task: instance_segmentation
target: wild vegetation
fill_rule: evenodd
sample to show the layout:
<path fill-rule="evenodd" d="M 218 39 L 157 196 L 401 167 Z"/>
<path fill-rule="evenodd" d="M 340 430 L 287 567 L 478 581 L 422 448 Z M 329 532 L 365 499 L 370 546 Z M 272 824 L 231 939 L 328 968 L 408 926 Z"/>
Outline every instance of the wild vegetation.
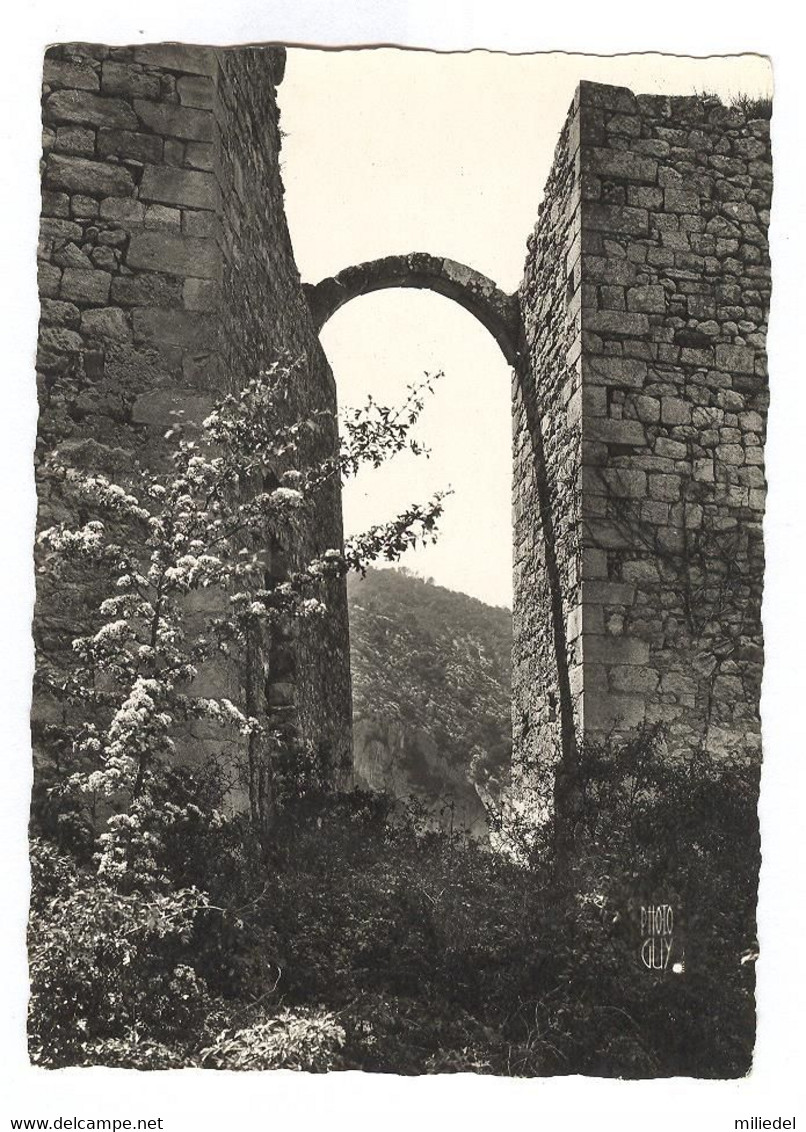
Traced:
<path fill-rule="evenodd" d="M 489 805 L 498 801 L 508 777 L 511 755 L 511 612 L 434 584 L 403 568 L 367 571 L 366 576 L 348 575 L 356 781 L 406 800 L 413 798 L 455 824 L 470 826 L 468 819 L 477 815 L 479 830 L 485 825 L 485 810 L 477 786 Z"/>
<path fill-rule="evenodd" d="M 331 548 L 281 580 L 267 575 L 257 536 L 299 524 L 321 483 L 408 447 L 425 395 L 417 388 L 399 413 L 373 404 L 347 418 L 339 459 L 303 472 L 294 466 L 298 432 L 318 422 L 273 423 L 289 368 L 279 365 L 212 413 L 201 441 L 177 437 L 172 470 L 118 486 L 51 461 L 50 473 L 81 500 L 78 520 L 40 535 L 41 569 L 89 571 L 106 593 L 63 670 L 41 669 L 39 679 L 64 710 L 39 737 L 49 762 L 35 785 L 32 827 L 30 1050 L 41 1066 L 101 1065 L 143 1068 L 356 1069 L 411 1074 L 468 1071 L 514 1075 L 558 1074 L 737 1076 L 750 1067 L 753 1021 L 753 906 L 758 852 L 753 774 L 700 758 L 686 766 L 659 758 L 663 737 L 657 730 L 579 752 L 581 803 L 573 860 L 556 861 L 552 826 L 506 831 L 513 851 L 494 852 L 458 830 L 440 832 L 381 792 L 326 790 L 305 750 L 284 746 L 251 705 L 249 657 L 270 628 L 327 615 L 327 579 L 432 537 L 443 502 L 440 495 L 342 548 Z M 454 712 L 440 691 L 422 717 L 448 745 L 472 744 L 462 761 L 501 765 L 504 728 L 497 677 L 475 721 Z M 184 765 L 173 748 L 178 723 L 199 715 L 239 741 L 251 806 L 236 811 L 228 804 L 232 783 L 215 760 Z M 640 908 L 650 902 L 674 905 L 685 969 L 649 970 L 641 964 Z M 194 696 L 193 681 L 210 656 L 234 654 L 244 659 L 240 698 Z M 406 712 L 417 710 L 400 645 L 384 656 L 376 612 L 368 623 L 366 664 L 388 665 Z M 202 630 L 187 614 L 187 595 L 201 588 L 220 591 L 219 611 Z M 499 637 L 489 636 L 491 664 L 502 666 Z M 471 634 L 460 624 L 455 633 L 460 658 Z M 422 583 L 422 605 L 446 600 Z M 411 626 L 405 647 L 426 660 Z M 472 633 L 489 633 L 484 615 Z M 450 686 L 434 671 L 434 690 Z"/>

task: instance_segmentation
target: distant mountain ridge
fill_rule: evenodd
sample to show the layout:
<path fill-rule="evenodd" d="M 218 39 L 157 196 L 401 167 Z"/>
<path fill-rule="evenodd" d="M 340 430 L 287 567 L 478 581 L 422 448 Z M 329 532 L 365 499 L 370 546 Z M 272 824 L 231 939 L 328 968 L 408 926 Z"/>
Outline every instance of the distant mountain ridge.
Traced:
<path fill-rule="evenodd" d="M 480 836 L 486 832 L 486 812 L 482 798 L 497 798 L 508 774 L 511 755 L 511 611 L 434 584 L 403 569 L 369 570 L 364 580 L 354 575 L 348 579 L 356 785 L 387 791 L 401 799 L 416 798 L 428 808 L 437 824 L 465 828 Z"/>

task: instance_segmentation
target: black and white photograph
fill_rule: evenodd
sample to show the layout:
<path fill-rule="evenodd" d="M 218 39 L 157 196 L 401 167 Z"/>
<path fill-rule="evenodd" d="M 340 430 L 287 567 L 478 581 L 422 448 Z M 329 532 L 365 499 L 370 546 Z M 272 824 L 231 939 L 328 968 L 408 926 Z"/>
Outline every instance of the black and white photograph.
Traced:
<path fill-rule="evenodd" d="M 775 64 L 758 41 L 740 52 L 502 50 L 492 41 L 461 50 L 273 35 L 210 38 L 88 35 L 42 42 L 39 238 L 28 250 L 37 356 L 15 380 L 35 404 L 23 476 L 31 482 L 28 546 L 30 665 L 17 679 L 30 709 L 28 763 L 21 771 L 28 878 L 19 1043 L 40 1086 L 118 1069 L 127 1082 L 178 1081 L 265 1088 L 294 1078 L 517 1080 L 644 1082 L 687 1079 L 736 1090 L 754 1079 L 769 1018 L 756 983 L 767 946 L 758 887 L 770 826 L 764 811 L 769 759 L 782 760 L 768 631 L 777 548 L 776 352 L 768 344 L 777 251 L 770 238 L 779 175 Z M 797 1127 L 790 1094 L 752 1111 L 735 1091 L 718 1127 Z"/>

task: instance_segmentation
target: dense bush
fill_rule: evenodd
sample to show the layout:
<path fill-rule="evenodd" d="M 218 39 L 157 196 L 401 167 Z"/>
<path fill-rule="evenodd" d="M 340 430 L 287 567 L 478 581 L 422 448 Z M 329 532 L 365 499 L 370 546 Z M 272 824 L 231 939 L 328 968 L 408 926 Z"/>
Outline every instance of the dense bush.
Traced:
<path fill-rule="evenodd" d="M 259 553 L 242 542 L 294 524 L 323 481 L 417 444 L 408 436 L 424 405 L 424 389 L 415 386 L 401 411 L 373 404 L 347 417 L 339 456 L 304 475 L 289 464 L 300 429 L 323 422 L 275 423 L 291 372 L 279 367 L 224 401 L 205 422 L 209 451 L 182 440 L 165 480 L 142 473 L 137 493 L 53 462 L 49 474 L 83 500 L 80 527 L 65 523 L 40 534 L 40 567 L 58 581 L 60 569 L 93 569 L 113 583 L 65 666 L 40 665 L 39 682 L 60 704 L 62 723 L 45 728 L 33 800 L 30 1044 L 32 1061 L 44 1066 L 360 1069 L 404 1073 L 588 1074 L 737 1076 L 750 1067 L 753 1025 L 754 898 L 758 855 L 755 773 L 709 759 L 669 762 L 660 732 L 640 731 L 627 742 L 584 747 L 576 766 L 574 828 L 519 828 L 510 814 L 495 852 L 457 832 L 435 833 L 415 810 L 377 793 L 324 793 L 315 765 L 285 734 L 267 733 L 252 695 L 263 631 L 327 613 L 322 579 L 380 558 L 394 560 L 413 543 L 432 538 L 443 495 L 310 562 L 288 580 L 266 579 Z M 176 726 L 198 716 L 244 738 L 251 770 L 263 766 L 271 791 L 250 790 L 250 815 L 232 816 L 225 803 L 230 787 L 213 764 L 182 770 L 175 757 Z M 674 907 L 680 970 L 646 970 L 639 961 L 641 907 L 656 902 Z M 193 695 L 198 665 L 221 648 L 252 655 L 236 699 Z M 211 585 L 221 588 L 222 613 L 212 634 L 187 626 L 185 594 Z M 500 681 L 495 680 L 483 713 L 489 722 L 500 708 Z"/>
<path fill-rule="evenodd" d="M 169 890 L 147 910 L 133 897 L 118 896 L 49 847 L 38 848 L 32 926 L 32 1050 L 40 1064 L 115 1064 L 165 1068 L 185 1064 L 230 1068 L 360 1069 L 404 1073 L 469 1071 L 516 1075 L 557 1074 L 739 1076 L 749 1068 L 753 1033 L 753 978 L 754 892 L 758 856 L 754 776 L 743 769 L 706 763 L 672 766 L 658 758 L 661 737 L 647 732 L 627 744 L 583 751 L 586 808 L 571 876 L 546 859 L 522 862 L 463 837 L 429 831 L 381 795 L 308 796 L 285 810 L 268 847 L 254 844 L 248 826 L 234 820 L 188 827 L 177 835 Z M 639 961 L 639 905 L 659 900 L 673 904 L 685 937 L 685 972 L 646 970 Z"/>

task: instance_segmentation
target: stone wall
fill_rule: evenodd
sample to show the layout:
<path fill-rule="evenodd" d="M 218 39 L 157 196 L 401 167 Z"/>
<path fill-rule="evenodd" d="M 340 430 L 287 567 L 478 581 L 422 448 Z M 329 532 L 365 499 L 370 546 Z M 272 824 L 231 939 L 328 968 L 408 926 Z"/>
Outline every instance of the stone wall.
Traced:
<path fill-rule="evenodd" d="M 627 89 L 581 83 L 561 140 L 529 253 L 521 296 L 535 388 L 541 411 L 555 521 L 576 735 L 597 738 L 659 721 L 668 727 L 670 752 L 758 759 L 760 751 L 759 703 L 763 653 L 760 612 L 763 568 L 762 523 L 765 495 L 763 452 L 768 399 L 765 340 L 770 291 L 767 233 L 772 182 L 768 115 L 697 97 L 636 96 Z M 516 592 L 515 719 L 530 728 L 519 742 L 536 759 L 549 753 L 556 688 L 546 677 L 552 607 L 540 579 L 542 530 L 530 519 L 538 509 L 516 385 Z"/>
<path fill-rule="evenodd" d="M 200 421 L 216 399 L 285 354 L 298 364 L 292 411 L 335 410 L 335 386 L 302 294 L 283 209 L 275 84 L 282 80 L 283 49 L 215 49 L 167 44 L 121 48 L 71 43 L 49 49 L 44 68 L 43 213 L 39 254 L 41 317 L 37 370 L 40 395 L 39 457 L 56 447 L 73 463 L 120 477 L 135 461 L 154 468 L 166 461 L 164 434 L 175 413 L 191 423 Z M 344 773 L 351 757 L 346 591 L 337 584 L 328 596 L 333 615 L 316 651 L 304 635 L 266 657 L 265 705 Z M 81 627 L 88 591 L 40 578 L 35 630 L 41 660 L 58 654 Z M 304 552 L 341 543 L 341 503 L 335 490 L 322 506 L 303 546 L 274 548 L 275 569 L 284 569 Z M 40 477 L 40 524 L 46 527 L 66 516 L 54 484 Z M 59 710 L 41 694 L 35 698 L 34 721 L 54 722 Z M 314 456 L 333 446 L 335 434 L 319 436 Z M 197 748 L 216 741 L 202 729 L 191 739 Z M 209 615 L 202 604 L 195 615 Z"/>
<path fill-rule="evenodd" d="M 767 402 L 764 344 L 770 285 L 767 233 L 771 187 L 768 119 L 706 99 L 636 96 L 626 89 L 581 83 L 557 148 L 516 302 L 484 280 L 483 295 L 497 299 L 489 324 L 513 363 L 515 611 L 512 709 L 517 782 L 538 785 L 543 804 L 576 741 L 659 722 L 668 726 L 670 750 L 758 758 L 764 493 L 763 450 Z M 283 208 L 275 85 L 281 80 L 285 53 L 273 48 L 212 49 L 171 45 L 116 48 L 76 44 L 51 48 L 45 63 L 42 237 L 40 243 L 40 456 L 57 445 L 74 463 L 120 476 L 134 460 L 155 467 L 165 460 L 164 432 L 173 411 L 198 421 L 216 399 L 284 353 L 298 366 L 290 412 L 304 416 L 335 407 L 335 388 L 295 266 Z M 265 710 L 308 741 L 338 781 L 348 781 L 351 756 L 348 627 L 344 587 L 334 589 L 328 626 L 277 643 L 265 661 Z M 56 656 L 82 626 L 87 589 L 41 577 L 35 626 L 40 657 Z M 341 542 L 340 502 L 335 488 L 299 543 L 270 547 L 271 569 L 280 574 L 310 553 Z M 51 481 L 40 482 L 40 521 L 47 526 L 66 515 Z M 53 724 L 59 708 L 39 693 L 34 718 Z M 336 434 L 324 430 L 303 457 L 332 449 Z M 384 286 L 398 281 L 399 258 L 381 262 Z M 414 285 L 442 287 L 443 260 Z M 433 263 L 423 255 L 406 258 L 408 270 Z M 202 746 L 214 737 L 201 731 L 192 740 Z"/>
<path fill-rule="evenodd" d="M 514 774 L 523 805 L 531 809 L 535 800 L 524 796 L 526 781 L 538 787 L 540 807 L 551 804 L 550 791 L 561 753 L 573 743 L 581 685 L 581 656 L 578 651 L 581 594 L 581 503 L 577 479 L 582 453 L 581 313 L 581 201 L 575 161 L 579 150 L 579 115 L 573 110 L 559 139 L 536 226 L 528 242 L 528 254 L 520 295 L 524 340 L 522 359 L 513 376 L 513 529 L 514 551 L 513 684 L 513 726 Z"/>

